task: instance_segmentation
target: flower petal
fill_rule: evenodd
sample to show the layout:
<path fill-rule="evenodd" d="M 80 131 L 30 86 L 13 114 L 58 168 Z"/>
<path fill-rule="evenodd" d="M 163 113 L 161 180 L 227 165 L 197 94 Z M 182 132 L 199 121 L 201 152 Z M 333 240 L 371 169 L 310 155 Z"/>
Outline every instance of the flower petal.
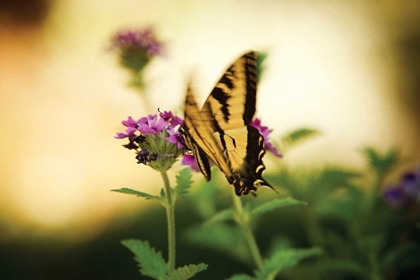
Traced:
<path fill-rule="evenodd" d="M 182 159 L 181 164 L 184 165 L 188 166 L 194 171 L 199 171 L 199 168 L 196 160 L 194 156 L 190 154 L 184 154 Z"/>

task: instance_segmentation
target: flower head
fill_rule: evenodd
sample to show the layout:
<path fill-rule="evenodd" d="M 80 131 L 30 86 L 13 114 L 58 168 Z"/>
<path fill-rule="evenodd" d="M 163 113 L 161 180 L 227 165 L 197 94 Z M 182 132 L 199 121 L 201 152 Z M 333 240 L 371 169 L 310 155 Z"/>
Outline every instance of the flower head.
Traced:
<path fill-rule="evenodd" d="M 249 125 L 254 127 L 257 128 L 261 135 L 264 139 L 264 148 L 269 151 L 277 157 L 282 157 L 282 156 L 278 151 L 276 147 L 269 141 L 269 135 L 272 131 L 272 129 L 270 129 L 266 126 L 264 126 L 261 124 L 261 120 L 259 118 L 255 118 Z"/>
<path fill-rule="evenodd" d="M 116 33 L 111 40 L 111 50 L 116 51 L 119 55 L 121 64 L 126 68 L 136 73 L 140 72 L 149 62 L 154 56 L 163 55 L 163 46 L 161 42 L 157 40 L 152 28 L 146 28 L 144 29 L 134 29 L 122 30 Z"/>
<path fill-rule="evenodd" d="M 111 42 L 111 47 L 114 49 L 126 50 L 129 49 L 136 49 L 142 51 L 151 56 L 158 55 L 162 55 L 163 51 L 161 42 L 158 41 L 154 33 L 152 28 L 148 27 L 143 29 L 132 29 L 122 30 L 115 34 Z"/>
<path fill-rule="evenodd" d="M 115 139 L 123 139 L 128 138 L 128 144 L 123 145 L 125 148 L 136 151 L 136 155 L 137 163 L 148 165 L 157 170 L 162 171 L 168 170 L 177 159 L 180 156 L 185 152 L 185 147 L 183 143 L 183 138 L 177 130 L 177 126 L 175 127 L 170 124 L 172 119 L 182 122 L 183 120 L 169 112 L 165 112 L 172 117 L 167 119 L 157 115 L 149 115 L 138 120 L 134 120 L 131 116 L 126 120 L 122 121 L 122 123 L 126 128 L 125 132 L 116 134 Z"/>

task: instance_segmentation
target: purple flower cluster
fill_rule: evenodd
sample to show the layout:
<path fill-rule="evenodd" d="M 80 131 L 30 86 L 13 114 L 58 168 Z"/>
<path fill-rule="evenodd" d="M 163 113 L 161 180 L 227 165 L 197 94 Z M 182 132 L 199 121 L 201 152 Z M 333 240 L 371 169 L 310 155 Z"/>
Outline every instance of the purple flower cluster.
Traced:
<path fill-rule="evenodd" d="M 282 157 L 282 154 L 279 153 L 277 149 L 269 140 L 269 135 L 273 130 L 268 128 L 267 126 L 262 126 L 261 121 L 259 118 L 255 118 L 250 124 L 252 126 L 258 129 L 258 130 L 263 137 L 264 139 L 264 146 L 265 150 L 269 151 L 277 157 Z"/>
<path fill-rule="evenodd" d="M 402 206 L 407 205 L 414 202 L 420 202 L 420 164 L 416 171 L 407 172 L 402 175 L 398 184 L 387 186 L 384 190 L 383 194 L 386 201 L 390 204 L 394 206 Z"/>
<path fill-rule="evenodd" d="M 112 49 L 121 50 L 135 49 L 143 51 L 150 56 L 161 55 L 163 52 L 163 48 L 161 42 L 158 41 L 152 29 L 153 28 L 147 28 L 143 29 L 139 29 L 123 30 L 119 32 L 112 38 L 111 47 Z"/>
<path fill-rule="evenodd" d="M 160 159 L 164 160 L 169 158 L 171 163 L 170 165 L 165 162 L 151 166 L 156 169 L 163 170 L 160 168 L 169 168 L 176 159 L 176 158 L 184 153 L 185 143 L 179 131 L 178 133 L 178 127 L 183 124 L 183 120 L 180 118 L 174 115 L 169 110 L 159 114 L 149 115 L 136 120 L 130 116 L 128 119 L 121 122 L 126 128 L 125 132 L 120 132 L 116 134 L 115 139 L 123 139 L 128 138 L 129 142 L 128 144 L 123 145 L 125 148 L 136 151 L 136 157 L 138 163 L 147 164 Z"/>

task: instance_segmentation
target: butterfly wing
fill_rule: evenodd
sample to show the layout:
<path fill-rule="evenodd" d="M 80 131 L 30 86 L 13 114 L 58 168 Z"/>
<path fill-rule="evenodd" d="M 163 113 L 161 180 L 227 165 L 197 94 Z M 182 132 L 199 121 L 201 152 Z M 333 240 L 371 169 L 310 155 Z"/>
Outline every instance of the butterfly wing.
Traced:
<path fill-rule="evenodd" d="M 225 174 L 230 184 L 234 184 L 236 195 L 246 194 L 256 189 L 256 185 L 263 185 L 271 187 L 262 177 L 262 173 L 265 168 L 261 158 L 265 155 L 264 140 L 256 128 L 249 126 L 256 110 L 256 88 L 257 84 L 256 63 L 256 56 L 253 51 L 242 56 L 230 66 L 216 85 L 200 111 L 191 90 L 187 90 L 184 125 L 187 137 L 186 138 L 187 145 L 195 154 L 201 171 L 208 181 L 210 177 L 210 171 L 204 162 L 209 162 L 202 158 L 203 153 L 215 163 Z"/>

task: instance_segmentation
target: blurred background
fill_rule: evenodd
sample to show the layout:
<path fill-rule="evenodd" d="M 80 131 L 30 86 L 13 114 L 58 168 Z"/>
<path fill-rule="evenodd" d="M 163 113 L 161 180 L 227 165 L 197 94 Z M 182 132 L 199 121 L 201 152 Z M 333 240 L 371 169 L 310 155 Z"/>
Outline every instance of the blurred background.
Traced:
<path fill-rule="evenodd" d="M 136 118 L 162 110 L 172 110 L 181 115 L 186 84 L 192 72 L 198 98 L 202 103 L 222 73 L 240 54 L 251 49 L 268 53 L 264 77 L 260 84 L 257 114 L 265 124 L 273 128 L 272 138 L 275 142 L 285 133 L 302 126 L 319 129 L 322 135 L 287 154 L 280 163 L 291 168 L 339 164 L 362 167 L 365 163 L 357 151 L 368 144 L 381 151 L 395 145 L 408 160 L 409 165 L 419 158 L 420 114 L 420 7 L 419 1 L 365 1 L 301 0 L 267 1 L 209 0 L 155 1 L 0 0 L 0 123 L 2 132 L 0 151 L 1 190 L 0 203 L 0 279 L 135 279 L 139 277 L 131 255 L 118 241 L 124 238 L 143 237 L 165 252 L 166 236 L 164 211 L 155 203 L 111 192 L 115 188 L 127 187 L 155 193 L 161 188 L 159 174 L 135 163 L 132 152 L 121 148 L 122 143 L 112 137 L 123 128 L 119 122 L 129 116 Z M 165 46 L 165 54 L 154 59 L 148 66 L 145 76 L 150 104 L 146 105 L 135 91 L 127 86 L 128 74 L 119 67 L 115 54 L 109 51 L 111 37 L 120 29 L 151 26 Z M 179 261 L 193 259 L 198 250 L 184 245 Z M 268 172 L 274 171 L 277 159 L 269 158 L 266 163 Z M 225 277 L 243 267 L 233 261 Z M 182 217 L 182 206 L 177 230 L 192 221 Z M 218 258 L 209 254 L 206 261 Z"/>

